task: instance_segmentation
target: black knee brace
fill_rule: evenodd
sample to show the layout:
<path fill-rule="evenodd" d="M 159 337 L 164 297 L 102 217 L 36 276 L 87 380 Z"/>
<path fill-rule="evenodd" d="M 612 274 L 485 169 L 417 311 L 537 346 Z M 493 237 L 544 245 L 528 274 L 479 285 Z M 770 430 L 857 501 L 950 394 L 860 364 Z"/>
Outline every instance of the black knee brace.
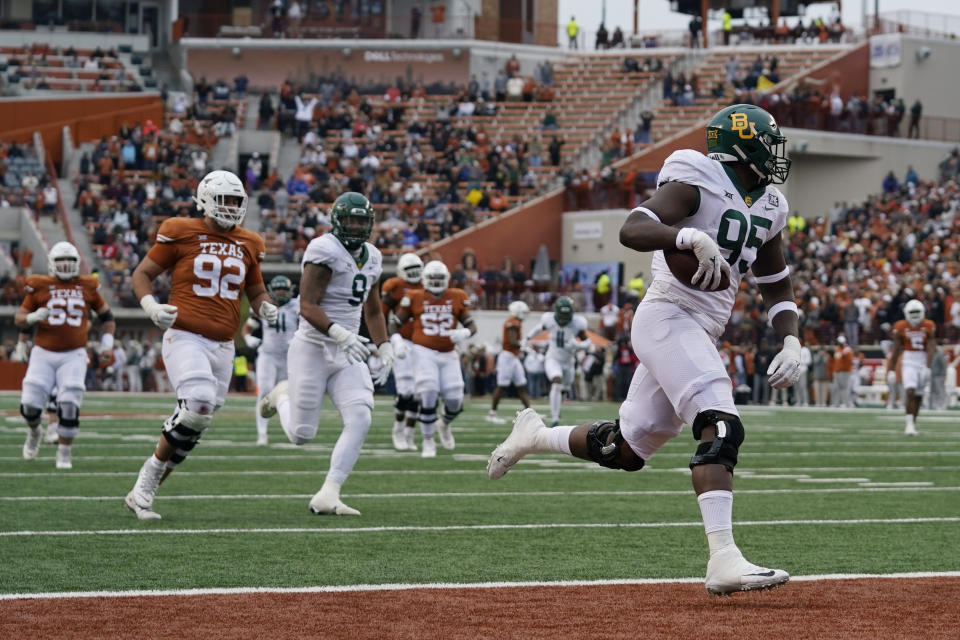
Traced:
<path fill-rule="evenodd" d="M 421 406 L 419 417 L 420 422 L 424 424 L 432 424 L 436 422 L 437 418 L 437 406 L 435 403 L 432 407 Z"/>
<path fill-rule="evenodd" d="M 444 421 L 448 424 L 454 420 L 463 410 L 462 405 L 454 411 L 449 409 L 445 403 L 443 417 Z"/>
<path fill-rule="evenodd" d="M 394 409 L 397 414 L 402 414 L 408 412 L 416 412 L 418 409 L 418 402 L 415 396 L 411 394 L 407 395 L 399 395 L 395 396 Z"/>
<path fill-rule="evenodd" d="M 691 469 L 696 466 L 711 464 L 720 464 L 724 466 L 732 473 L 737 463 L 738 451 L 745 438 L 745 432 L 741 421 L 737 416 L 723 412 L 711 410 L 707 410 L 698 414 L 692 426 L 693 435 L 696 440 L 700 440 L 703 429 L 708 426 L 715 426 L 717 435 L 713 441 L 703 442 L 699 445 L 689 464 Z"/>
<path fill-rule="evenodd" d="M 42 410 L 41 408 L 29 406 L 21 404 L 20 407 L 20 413 L 27 423 L 32 426 L 39 424 L 42 414 Z"/>
<path fill-rule="evenodd" d="M 75 438 L 79 427 L 79 408 L 74 403 L 65 402 L 58 404 L 58 422 L 59 424 L 58 433 L 65 438 Z"/>
<path fill-rule="evenodd" d="M 619 420 L 614 422 L 608 421 L 597 421 L 592 424 L 587 435 L 587 445 L 590 458 L 602 466 L 613 469 L 619 469 L 627 471 L 637 471 L 644 467 L 645 461 L 630 450 L 632 461 L 625 463 L 621 459 L 621 448 L 625 446 L 629 449 L 622 436 L 619 427 Z"/>

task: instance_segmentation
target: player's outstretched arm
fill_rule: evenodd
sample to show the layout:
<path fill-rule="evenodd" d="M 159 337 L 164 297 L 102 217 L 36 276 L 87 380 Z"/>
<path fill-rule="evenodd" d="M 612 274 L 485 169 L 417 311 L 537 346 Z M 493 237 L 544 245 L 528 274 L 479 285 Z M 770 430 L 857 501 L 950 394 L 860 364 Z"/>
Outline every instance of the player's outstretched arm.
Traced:
<path fill-rule="evenodd" d="M 628 216 L 620 231 L 620 241 L 623 246 L 637 251 L 646 252 L 677 247 L 677 235 L 679 231 L 675 226 L 699 208 L 700 199 L 698 187 L 678 182 L 668 182 L 659 187 L 653 196 L 644 202 Z"/>
<path fill-rule="evenodd" d="M 774 357 L 767 371 L 771 387 L 779 389 L 791 386 L 799 380 L 801 369 L 801 344 L 799 340 L 799 314 L 789 273 L 783 254 L 781 235 L 779 234 L 759 248 L 756 259 L 751 267 L 756 277 L 760 293 L 767 308 L 769 322 L 783 342 L 782 350 Z"/>

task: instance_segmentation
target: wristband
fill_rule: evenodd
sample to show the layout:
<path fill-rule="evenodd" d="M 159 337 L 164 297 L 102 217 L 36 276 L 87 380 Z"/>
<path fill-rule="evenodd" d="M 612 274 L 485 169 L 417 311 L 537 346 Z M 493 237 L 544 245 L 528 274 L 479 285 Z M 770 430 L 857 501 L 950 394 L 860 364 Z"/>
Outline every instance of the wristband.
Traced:
<path fill-rule="evenodd" d="M 772 326 L 774 317 L 780 313 L 786 311 L 793 311 L 799 318 L 799 310 L 795 302 L 791 301 L 782 301 L 773 305 L 768 311 L 768 323 Z"/>
<path fill-rule="evenodd" d="M 104 333 L 101 337 L 101 345 L 103 349 L 108 350 L 114 347 L 115 340 L 113 334 L 108 333 Z"/>
<path fill-rule="evenodd" d="M 692 239 L 697 230 L 689 227 L 684 227 L 678 233 L 676 239 L 676 248 L 680 250 L 688 250 L 692 248 Z"/>

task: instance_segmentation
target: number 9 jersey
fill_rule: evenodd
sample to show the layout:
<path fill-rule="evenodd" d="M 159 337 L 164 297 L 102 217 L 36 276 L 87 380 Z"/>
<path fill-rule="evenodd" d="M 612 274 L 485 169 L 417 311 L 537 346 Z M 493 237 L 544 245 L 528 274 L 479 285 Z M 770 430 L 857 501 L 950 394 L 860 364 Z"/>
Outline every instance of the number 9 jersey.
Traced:
<path fill-rule="evenodd" d="M 658 187 L 669 182 L 678 182 L 697 187 L 699 194 L 699 208 L 676 226 L 698 228 L 715 241 L 731 268 L 731 285 L 723 291 L 702 291 L 679 282 L 669 270 L 662 251 L 655 251 L 652 263 L 654 280 L 645 299 L 682 300 L 678 304 L 696 307 L 710 327 L 703 327 L 711 333 L 722 332 L 731 312 L 740 281 L 756 259 L 758 249 L 769 240 L 777 236 L 785 226 L 789 210 L 786 199 L 774 185 L 760 187 L 751 192 L 741 191 L 731 169 L 722 163 L 708 158 L 698 151 L 686 149 L 673 152 L 663 166 L 657 180 Z"/>
<path fill-rule="evenodd" d="M 240 298 L 244 290 L 263 283 L 259 264 L 265 256 L 265 244 L 258 234 L 238 226 L 226 231 L 213 230 L 199 218 L 167 218 L 157 232 L 156 243 L 146 256 L 166 270 L 171 270 L 171 291 L 169 303 L 179 308 L 178 317 L 173 327 L 220 342 L 233 340 L 242 324 Z"/>
<path fill-rule="evenodd" d="M 36 275 L 28 278 L 25 285 L 27 295 L 21 306 L 31 312 L 46 306 L 50 311 L 48 318 L 38 324 L 35 340 L 36 345 L 50 351 L 63 352 L 86 346 L 89 325 L 89 313 L 104 308 L 105 302 L 99 292 L 99 282 L 94 276 L 80 276 L 66 281 L 52 276 Z"/>
<path fill-rule="evenodd" d="M 302 260 L 302 268 L 311 263 L 326 266 L 332 272 L 320 305 L 331 321 L 355 334 L 359 333 L 363 305 L 371 289 L 379 286 L 379 279 L 382 273 L 382 255 L 376 247 L 369 243 L 363 244 L 359 258 L 355 258 L 334 234 L 329 233 L 312 239 L 305 250 Z M 307 320 L 301 316 L 298 333 L 312 342 L 331 344 L 333 340 L 313 327 Z"/>

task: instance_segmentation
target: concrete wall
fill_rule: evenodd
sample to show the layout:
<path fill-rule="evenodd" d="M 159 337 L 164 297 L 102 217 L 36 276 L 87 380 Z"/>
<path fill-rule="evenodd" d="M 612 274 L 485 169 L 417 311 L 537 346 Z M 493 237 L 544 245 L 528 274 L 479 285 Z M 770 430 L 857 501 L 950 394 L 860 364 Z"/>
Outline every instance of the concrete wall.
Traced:
<path fill-rule="evenodd" d="M 18 242 L 21 250 L 28 249 L 33 253 L 33 259 L 31 265 L 32 272 L 44 274 L 47 272 L 47 248 L 40 232 L 34 222 L 29 211 L 24 208 L 12 208 L 2 210 L 4 215 L 0 215 L 0 241 L 5 243 L 14 241 Z"/>
<path fill-rule="evenodd" d="M 897 97 L 902 98 L 909 109 L 915 98 L 919 98 L 923 105 L 923 115 L 931 117 L 956 118 L 960 117 L 957 107 L 960 102 L 960 83 L 956 82 L 960 61 L 960 41 L 930 40 L 904 35 L 901 39 L 901 61 L 898 66 L 890 68 L 870 68 L 870 91 L 894 89 Z M 929 47 L 931 56 L 919 61 L 916 52 L 923 47 Z"/>
<path fill-rule="evenodd" d="M 591 211 L 569 212 L 563 214 L 562 264 L 601 262 L 621 262 L 624 266 L 624 278 L 628 281 L 640 270 L 649 276 L 652 253 L 642 253 L 630 250 L 619 243 L 619 231 L 629 212 L 625 210 Z"/>
<path fill-rule="evenodd" d="M 881 181 L 891 169 L 901 182 L 908 168 L 911 164 L 921 178 L 934 179 L 937 175 L 937 166 L 955 146 L 954 144 L 872 136 L 845 134 L 788 128 L 783 130 L 789 141 L 789 154 L 793 162 L 788 182 L 782 187 L 792 209 L 808 219 L 828 214 L 836 201 L 854 202 L 863 200 L 867 195 L 882 192 Z"/>

